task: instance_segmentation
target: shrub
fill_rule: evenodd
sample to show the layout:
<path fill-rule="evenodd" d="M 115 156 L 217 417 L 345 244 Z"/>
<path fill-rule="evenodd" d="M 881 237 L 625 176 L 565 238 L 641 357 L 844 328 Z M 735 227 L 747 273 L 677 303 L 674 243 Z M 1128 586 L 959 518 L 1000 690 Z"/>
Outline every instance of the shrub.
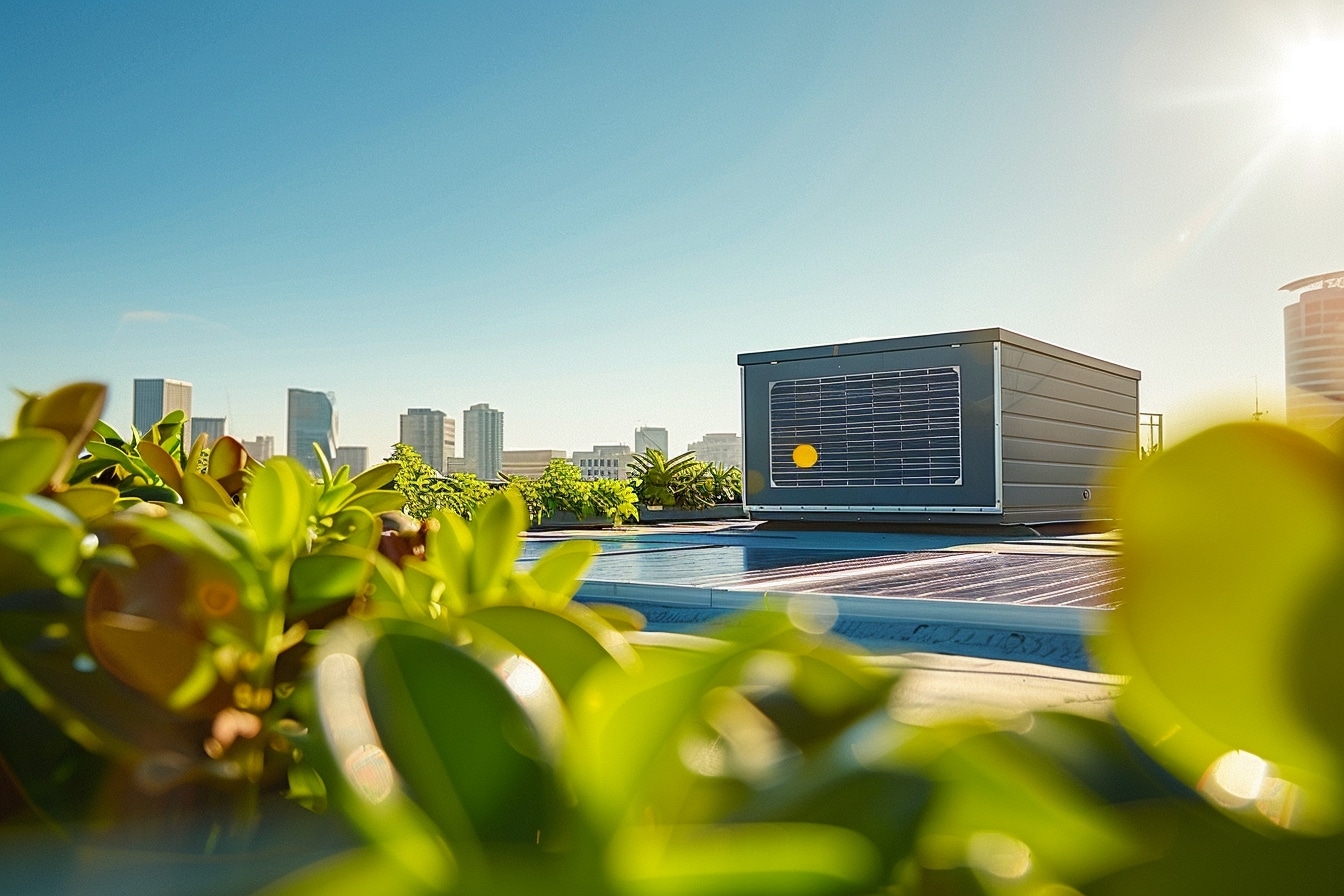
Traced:
<path fill-rule="evenodd" d="M 392 486 L 405 497 L 404 512 L 415 519 L 428 520 L 436 510 L 447 509 L 464 518 L 470 518 L 475 511 L 493 492 L 492 487 L 473 474 L 461 473 L 442 475 L 423 460 L 414 449 L 402 442 L 394 446 L 392 455 L 387 460 L 399 464 L 399 469 Z"/>

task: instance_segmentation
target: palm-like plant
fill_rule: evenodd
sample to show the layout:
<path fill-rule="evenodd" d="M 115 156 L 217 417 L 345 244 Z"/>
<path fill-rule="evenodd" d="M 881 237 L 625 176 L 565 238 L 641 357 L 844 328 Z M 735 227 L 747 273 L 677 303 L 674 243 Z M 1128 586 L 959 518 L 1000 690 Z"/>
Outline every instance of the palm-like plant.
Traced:
<path fill-rule="evenodd" d="M 658 449 L 650 448 L 644 454 L 635 456 L 629 464 L 632 474 L 631 481 L 641 501 L 649 507 L 673 506 L 682 509 L 700 509 L 714 505 L 714 492 L 707 473 L 709 465 L 697 460 L 692 453 L 684 453 L 668 460 Z"/>

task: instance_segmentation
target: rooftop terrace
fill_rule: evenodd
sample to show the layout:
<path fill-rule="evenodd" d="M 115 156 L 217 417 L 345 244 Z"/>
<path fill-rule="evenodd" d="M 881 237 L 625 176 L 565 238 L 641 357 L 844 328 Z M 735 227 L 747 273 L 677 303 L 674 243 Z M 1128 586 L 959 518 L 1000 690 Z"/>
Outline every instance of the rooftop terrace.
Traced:
<path fill-rule="evenodd" d="M 559 539 L 590 538 L 602 548 L 577 596 L 581 601 L 617 603 L 641 611 L 654 631 L 682 631 L 735 610 L 763 605 L 812 616 L 841 636 L 875 652 L 924 651 L 1034 662 L 1075 669 L 1089 668 L 1084 636 L 1100 628 L 1106 611 L 1114 606 L 1119 583 L 1114 534 L 1047 538 L 1025 534 L 938 534 L 915 532 L 854 532 L 772 529 L 749 521 L 629 527 L 615 531 L 568 530 L 529 534 L 523 555 L 525 564 Z"/>

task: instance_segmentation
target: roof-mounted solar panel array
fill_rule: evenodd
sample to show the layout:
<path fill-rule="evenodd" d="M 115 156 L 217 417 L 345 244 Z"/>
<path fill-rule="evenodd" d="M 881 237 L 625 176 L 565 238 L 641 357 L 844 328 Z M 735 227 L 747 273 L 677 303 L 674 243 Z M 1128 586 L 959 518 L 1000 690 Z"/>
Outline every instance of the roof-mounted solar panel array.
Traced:
<path fill-rule="evenodd" d="M 961 479 L 961 387 L 959 367 L 952 366 L 782 380 L 769 384 L 770 436 L 770 481 L 773 486 L 783 488 L 930 485 L 957 485 Z M 799 445 L 811 446 L 817 459 L 809 465 L 800 465 L 794 455 Z"/>

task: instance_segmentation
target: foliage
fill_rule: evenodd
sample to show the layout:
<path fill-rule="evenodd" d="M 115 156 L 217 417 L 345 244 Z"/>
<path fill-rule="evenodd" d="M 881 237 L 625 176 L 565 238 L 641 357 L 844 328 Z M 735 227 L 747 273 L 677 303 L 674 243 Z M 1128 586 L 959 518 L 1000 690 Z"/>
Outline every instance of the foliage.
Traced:
<path fill-rule="evenodd" d="M 561 512 L 568 512 L 581 521 L 592 515 L 603 516 L 619 527 L 626 519 L 638 519 L 634 492 L 627 484 L 616 480 L 584 480 L 578 467 L 564 459 L 557 458 L 550 461 L 540 477 L 534 480 L 524 476 L 504 476 L 507 486 L 518 494 L 526 506 L 529 519 L 536 524 Z"/>
<path fill-rule="evenodd" d="M 589 483 L 589 494 L 592 507 L 596 513 L 606 517 L 616 526 L 620 526 L 627 520 L 638 521 L 639 517 L 636 503 L 638 499 L 633 488 L 626 482 L 613 479 L 598 479 Z"/>
<path fill-rule="evenodd" d="M 716 503 L 740 503 L 742 499 L 742 470 L 737 466 L 727 467 L 717 463 L 710 463 L 706 472 L 709 481 L 712 499 Z"/>
<path fill-rule="evenodd" d="M 640 499 L 646 506 L 655 507 L 663 506 L 684 509 L 702 509 L 714 505 L 714 486 L 709 475 L 709 465 L 695 459 L 692 453 L 684 453 L 669 460 L 657 448 L 648 448 L 643 455 L 637 455 L 630 461 L 631 483 Z"/>
<path fill-rule="evenodd" d="M 458 473 L 443 476 L 423 460 L 413 448 L 403 443 L 397 443 L 387 461 L 398 463 L 400 468 L 392 486 L 407 499 L 403 509 L 406 514 L 418 520 L 427 520 L 435 511 L 446 508 L 464 518 L 470 518 L 478 506 L 487 500 L 493 492 L 492 487 L 472 474 Z"/>
<path fill-rule="evenodd" d="M 1124 601 L 1093 646 L 1106 667 L 1131 677 L 1116 706 L 1118 724 L 1055 712 L 999 723 L 974 718 L 934 725 L 910 724 L 893 677 L 818 629 L 806 603 L 733 617 L 693 638 L 661 638 L 636 631 L 628 612 L 571 602 L 596 547 L 568 541 L 532 562 L 518 561 L 528 510 L 517 488 L 483 502 L 468 521 L 442 506 L 421 523 L 389 512 L 391 464 L 356 478 L 327 469 L 316 483 L 288 457 L 246 467 L 238 493 L 184 479 L 176 500 L 138 501 L 109 484 L 70 483 L 70 473 L 86 460 L 102 398 L 96 387 L 77 386 L 25 402 L 14 436 L 0 441 L 0 674 L 29 704 L 59 725 L 71 755 L 97 756 L 134 786 L 176 792 L 209 786 L 240 793 L 245 815 L 261 790 L 281 790 L 314 809 L 325 803 L 350 821 L 369 843 L 275 884 L 270 893 L 659 894 L 953 894 L 1333 892 L 1344 873 L 1344 642 L 1344 459 L 1308 437 L 1266 425 L 1225 426 L 1165 450 L 1135 470 L 1124 496 Z M 48 820 L 80 821 L 82 809 L 68 791 L 100 771 L 92 764 L 43 778 L 25 739 L 0 732 L 0 769 Z M 154 484 L 126 451 L 117 481 L 132 489 Z"/>

